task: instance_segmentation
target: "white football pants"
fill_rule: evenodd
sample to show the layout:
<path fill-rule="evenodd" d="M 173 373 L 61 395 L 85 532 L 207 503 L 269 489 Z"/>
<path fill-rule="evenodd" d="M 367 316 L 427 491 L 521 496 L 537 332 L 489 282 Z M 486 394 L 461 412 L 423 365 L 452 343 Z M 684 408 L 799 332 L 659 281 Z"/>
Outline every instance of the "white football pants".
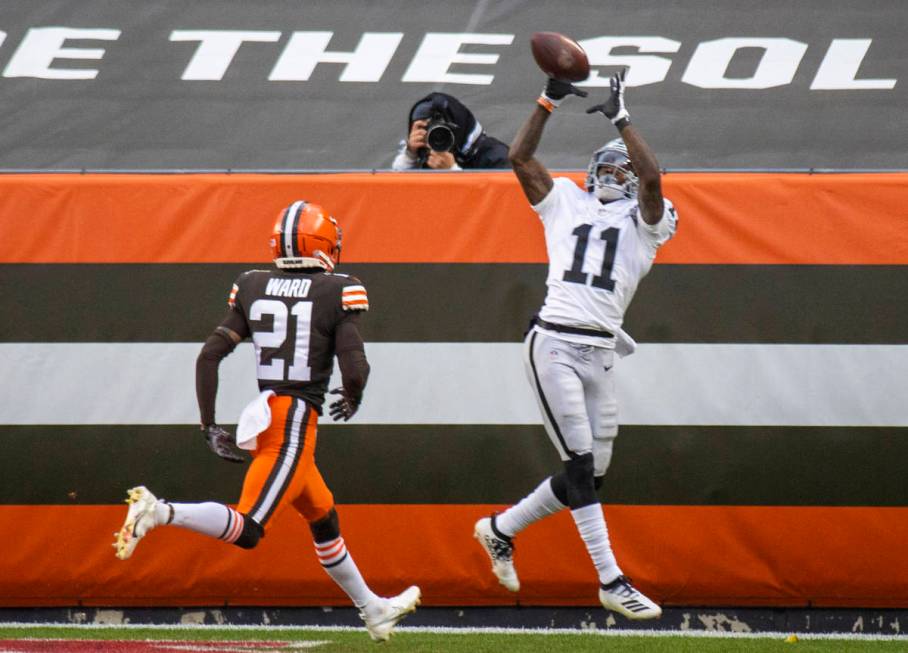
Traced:
<path fill-rule="evenodd" d="M 618 430 L 616 393 L 613 366 L 616 352 L 605 348 L 569 342 L 531 329 L 524 342 L 524 360 L 527 373 L 541 411 L 546 431 L 563 461 L 589 452 L 593 452 L 595 476 L 602 476 L 606 473 L 612 456 L 612 446 Z"/>

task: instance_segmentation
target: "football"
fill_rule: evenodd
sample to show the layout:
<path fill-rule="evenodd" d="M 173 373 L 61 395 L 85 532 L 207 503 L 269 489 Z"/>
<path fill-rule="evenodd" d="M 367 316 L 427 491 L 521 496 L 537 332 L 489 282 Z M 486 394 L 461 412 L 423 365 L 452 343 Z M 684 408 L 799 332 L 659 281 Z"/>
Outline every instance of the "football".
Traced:
<path fill-rule="evenodd" d="M 587 56 L 582 47 L 574 40 L 562 34 L 555 32 L 536 32 L 531 37 L 531 50 L 537 64 L 548 76 L 561 80 L 573 82 L 583 81 L 589 76 L 590 68 Z"/>

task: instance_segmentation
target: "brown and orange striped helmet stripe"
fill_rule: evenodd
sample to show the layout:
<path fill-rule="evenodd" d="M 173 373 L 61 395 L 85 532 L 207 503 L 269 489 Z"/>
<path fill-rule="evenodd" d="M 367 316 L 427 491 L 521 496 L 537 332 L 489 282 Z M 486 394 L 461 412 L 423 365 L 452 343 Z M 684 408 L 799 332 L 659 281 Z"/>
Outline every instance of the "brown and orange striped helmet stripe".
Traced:
<path fill-rule="evenodd" d="M 284 212 L 280 237 L 280 249 L 284 257 L 289 258 L 297 258 L 303 256 L 297 236 L 300 218 L 307 204 L 304 200 L 299 200 L 290 205 Z"/>

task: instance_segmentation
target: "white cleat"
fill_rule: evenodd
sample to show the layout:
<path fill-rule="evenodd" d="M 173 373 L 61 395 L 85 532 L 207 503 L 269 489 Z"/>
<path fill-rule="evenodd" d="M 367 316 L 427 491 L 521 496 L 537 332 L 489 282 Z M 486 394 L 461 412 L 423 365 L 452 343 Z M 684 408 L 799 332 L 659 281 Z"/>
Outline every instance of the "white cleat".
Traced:
<path fill-rule="evenodd" d="M 493 527 L 492 518 L 486 517 L 477 521 L 474 528 L 474 536 L 486 552 L 491 560 L 493 572 L 498 579 L 500 584 L 512 592 L 517 592 L 521 586 L 513 562 L 514 545 L 511 540 L 499 537 Z"/>
<path fill-rule="evenodd" d="M 379 642 L 388 641 L 396 625 L 409 614 L 415 611 L 421 600 L 421 589 L 416 586 L 410 586 L 403 592 L 396 596 L 388 598 L 381 598 L 383 605 L 380 613 L 373 617 L 367 617 L 365 610 L 360 612 L 360 616 L 365 623 L 366 628 L 373 641 Z"/>
<path fill-rule="evenodd" d="M 622 575 L 608 584 L 600 584 L 599 598 L 604 608 L 617 612 L 630 619 L 637 620 L 661 618 L 662 612 L 660 607 L 634 587 L 628 578 Z"/>
<path fill-rule="evenodd" d="M 115 533 L 116 541 L 113 545 L 116 550 L 116 557 L 122 560 L 128 559 L 132 554 L 139 541 L 152 529 L 159 524 L 156 517 L 156 508 L 158 500 L 145 486 L 138 486 L 129 490 L 126 502 L 129 506 L 128 512 L 124 523 L 119 532 Z"/>

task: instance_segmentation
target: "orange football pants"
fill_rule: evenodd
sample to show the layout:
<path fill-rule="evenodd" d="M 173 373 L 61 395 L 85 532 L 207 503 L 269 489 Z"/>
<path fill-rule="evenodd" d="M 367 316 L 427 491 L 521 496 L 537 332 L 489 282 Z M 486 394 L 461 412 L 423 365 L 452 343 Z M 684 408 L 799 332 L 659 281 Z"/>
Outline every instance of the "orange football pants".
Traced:
<path fill-rule="evenodd" d="M 250 517 L 267 530 L 274 517 L 290 505 L 310 523 L 325 517 L 334 505 L 334 498 L 314 463 L 318 413 L 307 402 L 292 396 L 276 395 L 268 398 L 272 417 L 270 426 L 257 436 L 257 446 L 253 453 L 253 460 L 246 474 L 237 511 Z"/>

